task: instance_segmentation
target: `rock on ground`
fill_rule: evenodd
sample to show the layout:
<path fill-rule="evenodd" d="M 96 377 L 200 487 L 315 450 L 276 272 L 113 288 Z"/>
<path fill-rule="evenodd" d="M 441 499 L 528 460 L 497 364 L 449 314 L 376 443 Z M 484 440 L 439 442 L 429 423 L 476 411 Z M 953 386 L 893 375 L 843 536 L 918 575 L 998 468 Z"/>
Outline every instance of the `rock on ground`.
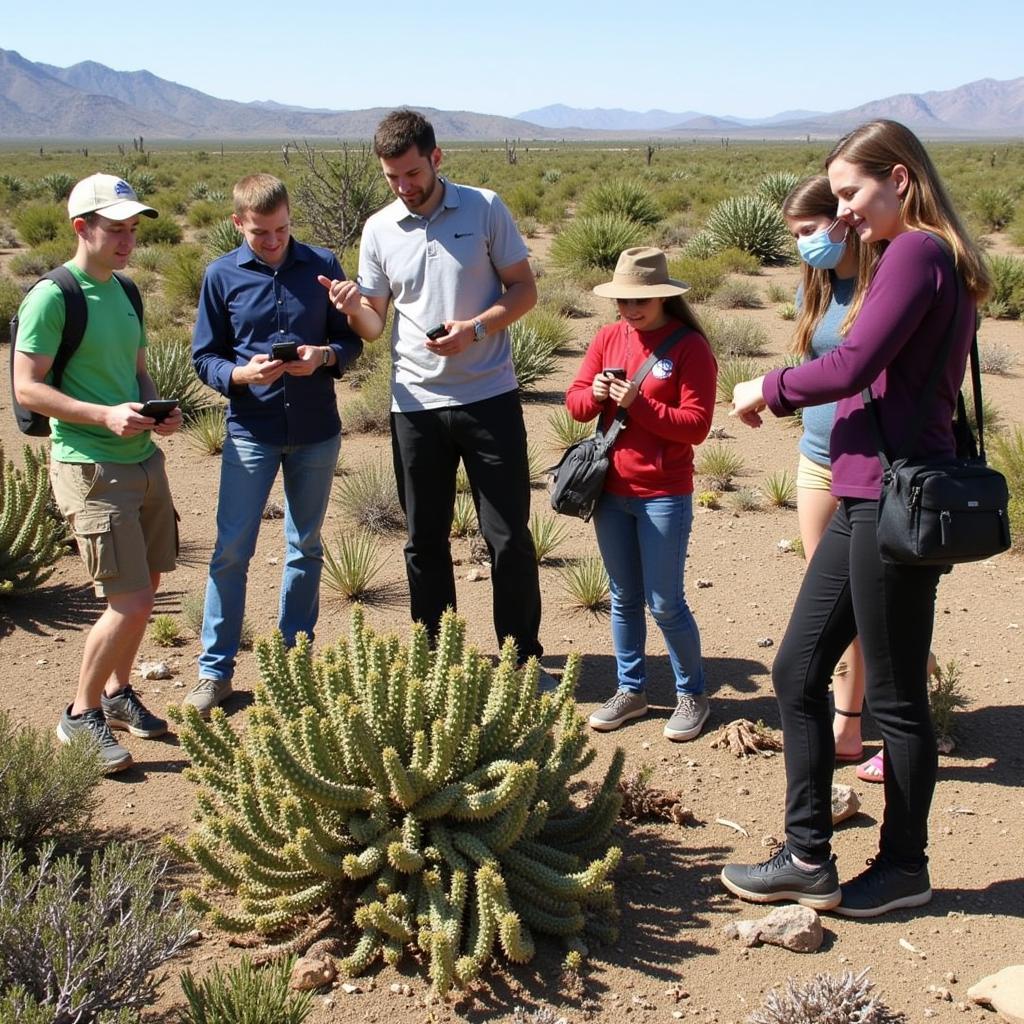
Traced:
<path fill-rule="evenodd" d="M 1024 965 L 1017 965 L 1004 968 L 995 974 L 986 977 L 968 989 L 967 997 L 975 1003 L 992 1008 L 998 1012 L 1003 1019 L 1011 1024 L 1024 1024 Z"/>
<path fill-rule="evenodd" d="M 831 808 L 833 825 L 841 822 L 855 815 L 860 810 L 860 799 L 858 795 L 849 785 L 841 784 L 833 784 L 831 791 Z"/>
<path fill-rule="evenodd" d="M 744 920 L 727 924 L 723 930 L 727 938 L 736 938 L 749 947 L 764 943 L 776 945 L 797 952 L 817 952 L 823 940 L 823 930 L 818 913 L 812 909 L 797 905 L 778 907 L 760 920 Z"/>

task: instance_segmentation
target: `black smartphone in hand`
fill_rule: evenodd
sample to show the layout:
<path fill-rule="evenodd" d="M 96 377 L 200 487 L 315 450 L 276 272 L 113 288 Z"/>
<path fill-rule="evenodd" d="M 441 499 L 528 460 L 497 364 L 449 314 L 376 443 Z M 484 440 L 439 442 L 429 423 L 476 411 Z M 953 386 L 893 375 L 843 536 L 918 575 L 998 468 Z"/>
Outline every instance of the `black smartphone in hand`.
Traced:
<path fill-rule="evenodd" d="M 145 402 L 140 411 L 140 415 L 153 419 L 157 423 L 162 423 L 179 404 L 179 399 L 154 399 Z"/>
<path fill-rule="evenodd" d="M 271 351 L 272 359 L 282 361 L 294 361 L 300 359 L 297 343 L 293 341 L 284 341 L 282 342 L 273 342 Z"/>
<path fill-rule="evenodd" d="M 625 367 L 606 367 L 603 371 L 604 376 L 622 380 L 626 380 L 626 371 Z"/>
<path fill-rule="evenodd" d="M 441 337 L 445 336 L 448 332 L 446 327 L 443 323 L 434 327 L 426 332 L 426 337 L 431 340 L 437 340 Z"/>

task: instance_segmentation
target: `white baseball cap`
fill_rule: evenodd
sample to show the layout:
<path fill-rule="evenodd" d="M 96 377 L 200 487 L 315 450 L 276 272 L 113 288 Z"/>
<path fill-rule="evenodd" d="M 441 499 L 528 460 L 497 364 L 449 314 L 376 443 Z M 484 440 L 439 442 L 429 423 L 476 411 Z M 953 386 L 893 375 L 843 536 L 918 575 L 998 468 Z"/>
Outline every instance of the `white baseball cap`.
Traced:
<path fill-rule="evenodd" d="M 114 175 L 97 173 L 78 182 L 71 191 L 68 200 L 68 212 L 71 219 L 96 212 L 111 220 L 122 221 L 141 214 L 153 218 L 159 216 L 156 210 L 139 202 L 136 193 L 126 181 Z"/>

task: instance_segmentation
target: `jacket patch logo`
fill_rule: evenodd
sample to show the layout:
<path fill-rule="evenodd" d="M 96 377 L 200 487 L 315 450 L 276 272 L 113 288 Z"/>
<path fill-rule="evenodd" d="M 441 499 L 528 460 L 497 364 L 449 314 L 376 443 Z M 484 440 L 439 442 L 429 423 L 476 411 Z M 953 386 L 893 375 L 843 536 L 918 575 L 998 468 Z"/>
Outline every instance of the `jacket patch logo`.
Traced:
<path fill-rule="evenodd" d="M 668 359 L 661 359 L 655 363 L 651 371 L 652 375 L 657 379 L 664 380 L 671 377 L 674 367 L 672 360 Z"/>

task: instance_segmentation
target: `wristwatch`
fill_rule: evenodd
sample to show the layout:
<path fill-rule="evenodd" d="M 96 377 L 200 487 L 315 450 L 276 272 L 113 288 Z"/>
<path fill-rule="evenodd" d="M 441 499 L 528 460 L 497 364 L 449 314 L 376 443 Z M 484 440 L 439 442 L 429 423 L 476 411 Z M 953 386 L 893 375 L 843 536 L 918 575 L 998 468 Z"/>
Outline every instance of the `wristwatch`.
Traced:
<path fill-rule="evenodd" d="M 325 346 L 322 351 L 322 356 L 321 365 L 324 367 L 328 366 L 330 360 L 331 350 L 329 346 Z"/>
<path fill-rule="evenodd" d="M 479 342 L 483 340 L 487 337 L 487 328 L 480 319 L 473 320 L 474 340 L 475 342 Z"/>

